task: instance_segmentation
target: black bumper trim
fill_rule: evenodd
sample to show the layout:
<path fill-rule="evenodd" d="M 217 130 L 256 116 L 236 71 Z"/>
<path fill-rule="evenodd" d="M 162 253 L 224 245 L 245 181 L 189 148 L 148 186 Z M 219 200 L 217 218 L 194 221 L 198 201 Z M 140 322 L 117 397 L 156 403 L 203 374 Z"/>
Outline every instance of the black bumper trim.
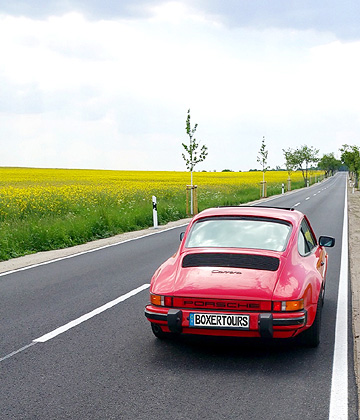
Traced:
<path fill-rule="evenodd" d="M 146 309 L 145 310 L 145 316 L 151 321 L 160 321 L 167 322 L 168 327 L 171 332 L 176 333 L 181 333 L 182 331 L 182 312 L 181 310 L 173 309 L 169 309 L 168 313 L 166 314 L 161 314 L 152 312 Z"/>
<path fill-rule="evenodd" d="M 165 314 L 161 314 L 152 312 L 145 309 L 145 315 L 149 320 L 160 321 L 167 321 L 167 315 Z"/>
<path fill-rule="evenodd" d="M 273 324 L 275 326 L 300 326 L 305 325 L 306 321 L 306 315 L 303 315 L 303 316 L 295 318 L 281 319 L 274 319 Z"/>

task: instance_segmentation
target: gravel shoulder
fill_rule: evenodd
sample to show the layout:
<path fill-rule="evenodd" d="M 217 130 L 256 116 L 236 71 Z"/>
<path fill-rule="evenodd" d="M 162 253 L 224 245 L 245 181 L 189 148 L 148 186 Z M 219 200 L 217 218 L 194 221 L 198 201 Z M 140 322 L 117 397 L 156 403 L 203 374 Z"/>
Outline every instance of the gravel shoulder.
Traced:
<path fill-rule="evenodd" d="M 360 191 L 353 191 L 350 187 L 348 193 L 348 201 L 349 245 L 349 261 L 352 297 L 352 322 L 354 342 L 354 358 L 355 374 L 357 382 L 358 396 L 358 401 L 360 401 Z M 359 419 L 360 417 L 360 407 L 359 409 Z"/>

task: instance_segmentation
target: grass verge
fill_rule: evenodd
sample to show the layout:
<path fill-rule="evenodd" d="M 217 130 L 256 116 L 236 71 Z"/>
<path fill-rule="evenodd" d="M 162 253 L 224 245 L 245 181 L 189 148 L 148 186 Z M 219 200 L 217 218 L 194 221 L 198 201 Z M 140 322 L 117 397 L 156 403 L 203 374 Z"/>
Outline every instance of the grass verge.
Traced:
<path fill-rule="evenodd" d="M 100 197 L 89 206 L 83 204 L 70 207 L 68 203 L 58 214 L 51 212 L 28 211 L 23 213 L 21 217 L 3 218 L 0 225 L 0 260 L 4 261 L 13 258 L 42 251 L 64 248 L 115 235 L 120 233 L 138 230 L 153 226 L 151 200 L 145 200 L 141 193 L 133 195 L 130 200 L 119 200 L 112 196 Z M 198 199 L 199 211 L 211 207 L 243 204 L 259 198 L 259 186 L 242 186 L 238 187 L 219 188 L 213 187 L 203 189 L 198 187 Z M 186 217 L 186 207 L 185 192 L 170 192 L 161 190 L 157 192 L 159 225 L 164 224 L 170 221 L 178 220 Z M 270 184 L 267 191 L 269 196 L 281 193 L 281 184 Z M 303 182 L 293 183 L 291 188 L 295 189 L 303 187 Z"/>

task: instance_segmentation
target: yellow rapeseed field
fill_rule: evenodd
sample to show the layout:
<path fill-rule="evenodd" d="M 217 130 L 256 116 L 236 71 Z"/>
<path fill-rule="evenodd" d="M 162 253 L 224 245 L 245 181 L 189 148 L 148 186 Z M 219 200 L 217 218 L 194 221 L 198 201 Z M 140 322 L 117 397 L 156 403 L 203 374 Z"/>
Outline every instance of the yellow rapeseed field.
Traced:
<path fill-rule="evenodd" d="M 188 172 L 142 171 L 84 170 L 60 169 L 15 168 L 2 167 L 0 171 L 0 218 L 3 220 L 9 217 L 21 218 L 29 214 L 41 216 L 45 214 L 62 215 L 77 209 L 85 209 L 111 202 L 119 205 L 123 203 L 135 205 L 138 200 L 151 200 L 151 195 L 157 195 L 165 199 L 180 194 L 185 194 L 186 185 L 190 183 L 190 176 Z M 211 191 L 225 194 L 248 187 L 258 187 L 263 177 L 262 172 L 194 172 L 194 184 L 198 184 L 199 192 Z M 286 171 L 267 171 L 265 177 L 269 188 L 275 185 L 279 187 L 282 183 L 286 183 L 288 176 Z M 302 172 L 294 172 L 291 176 L 292 183 L 302 181 Z M 312 172 L 312 181 L 324 175 L 322 171 Z"/>
<path fill-rule="evenodd" d="M 158 198 L 158 215 L 160 224 L 185 217 L 187 212 L 186 201 L 186 185 L 190 183 L 190 174 L 186 172 L 163 172 L 55 169 L 13 168 L 2 167 L 0 173 L 0 261 L 26 254 L 71 246 L 128 231 L 141 229 L 152 225 L 152 194 Z M 198 185 L 198 199 L 199 209 L 222 205 L 234 205 L 247 202 L 259 198 L 263 172 L 195 172 L 194 177 L 194 184 Z M 269 171 L 266 176 L 268 195 L 281 193 L 281 183 L 286 184 L 288 173 L 281 171 L 277 172 Z M 291 175 L 293 188 L 303 186 L 302 173 L 296 172 Z M 323 173 L 312 173 L 312 182 L 316 181 Z"/>

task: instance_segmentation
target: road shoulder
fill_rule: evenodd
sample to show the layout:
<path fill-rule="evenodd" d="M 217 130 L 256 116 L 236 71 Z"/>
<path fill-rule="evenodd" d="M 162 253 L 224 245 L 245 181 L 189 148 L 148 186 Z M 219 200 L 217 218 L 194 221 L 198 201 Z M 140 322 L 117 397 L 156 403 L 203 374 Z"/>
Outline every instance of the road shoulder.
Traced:
<path fill-rule="evenodd" d="M 354 191 L 349 187 L 348 196 L 349 240 L 349 260 L 351 284 L 352 296 L 352 323 L 354 342 L 354 365 L 358 391 L 358 401 L 360 401 L 360 321 L 360 257 L 359 259 L 360 251 L 360 191 Z M 359 419 L 360 417 L 360 407 L 359 409 Z"/>

